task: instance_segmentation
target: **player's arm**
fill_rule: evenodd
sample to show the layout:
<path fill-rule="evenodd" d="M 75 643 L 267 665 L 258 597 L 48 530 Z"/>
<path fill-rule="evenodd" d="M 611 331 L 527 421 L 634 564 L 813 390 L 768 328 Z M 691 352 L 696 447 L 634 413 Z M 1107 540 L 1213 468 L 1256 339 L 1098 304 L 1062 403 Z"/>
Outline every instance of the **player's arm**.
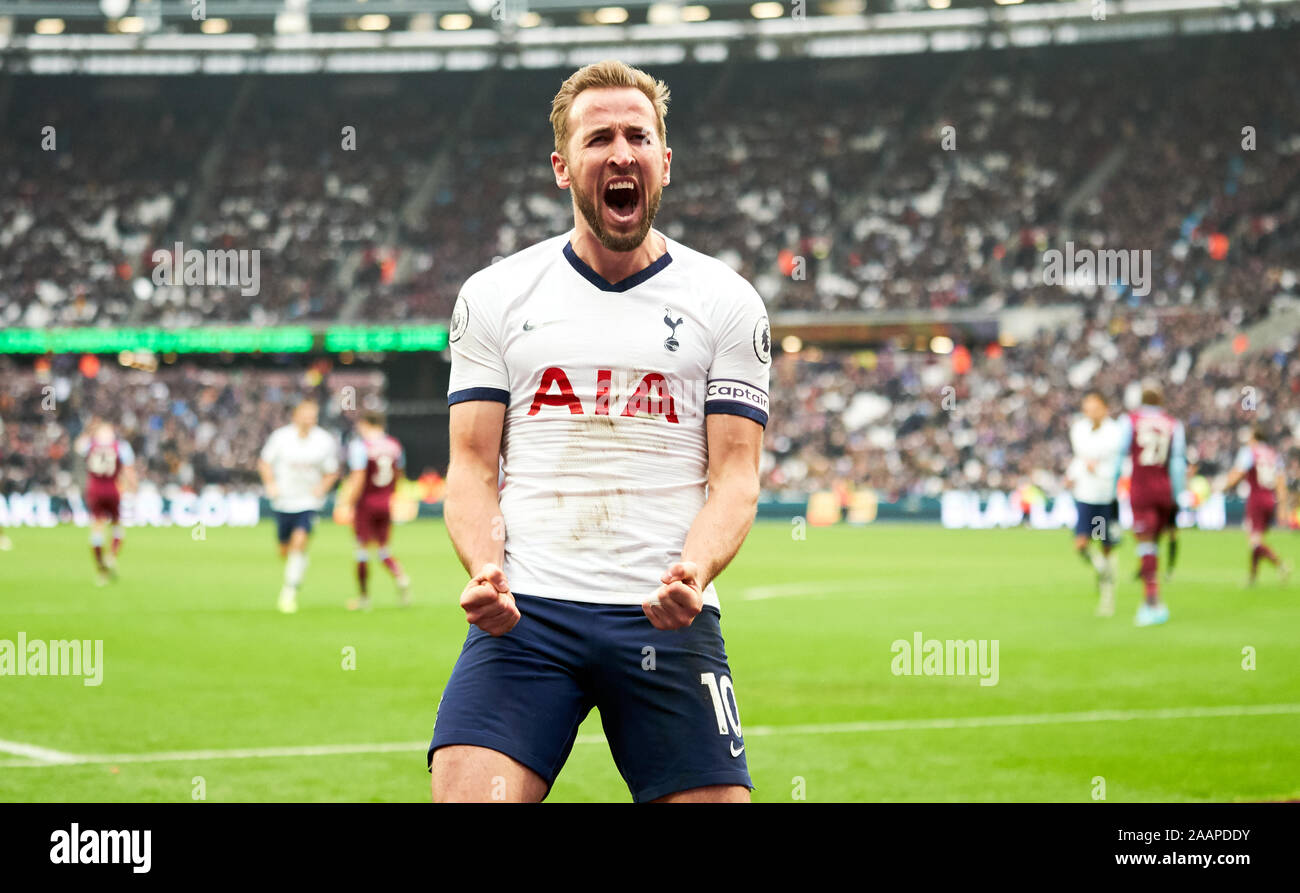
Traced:
<path fill-rule="evenodd" d="M 341 477 L 336 467 L 335 470 L 326 472 L 317 487 L 317 495 L 321 497 L 327 496 L 333 489 Z"/>
<path fill-rule="evenodd" d="M 510 631 L 520 616 L 503 571 L 505 530 L 498 497 L 498 476 L 500 449 L 506 405 L 494 400 L 474 400 L 452 404 L 449 409 L 449 439 L 450 453 L 444 501 L 444 521 L 455 551 L 471 578 L 461 595 L 460 603 L 468 621 L 496 637 Z"/>
<path fill-rule="evenodd" d="M 122 443 L 118 449 L 118 457 L 121 465 L 120 484 L 123 493 L 136 493 L 138 486 L 138 479 L 135 466 L 135 453 L 128 443 Z"/>
<path fill-rule="evenodd" d="M 1254 464 L 1254 456 L 1249 446 L 1242 446 L 1239 450 L 1233 465 L 1223 485 L 1223 492 L 1232 491 L 1242 480 Z"/>
<path fill-rule="evenodd" d="M 1111 490 L 1116 489 L 1122 474 L 1124 457 L 1128 455 L 1132 445 L 1133 433 L 1131 418 L 1126 415 L 1120 419 L 1116 445 L 1115 464 L 1112 474 Z"/>
<path fill-rule="evenodd" d="M 368 466 L 368 457 L 365 444 L 358 438 L 354 438 L 349 444 L 348 453 L 348 464 L 349 472 L 339 496 L 354 513 L 359 504 L 364 487 L 365 474 Z"/>
<path fill-rule="evenodd" d="M 1169 465 L 1169 474 L 1174 501 L 1178 504 L 1178 497 L 1185 488 L 1187 473 L 1185 430 L 1180 421 L 1175 427 L 1173 432 Z"/>
<path fill-rule="evenodd" d="M 347 500 L 354 510 L 359 503 L 364 488 L 365 468 L 350 471 L 344 483 L 342 492 L 347 494 Z"/>
<path fill-rule="evenodd" d="M 330 441 L 333 447 L 332 451 L 327 454 L 322 464 L 322 469 L 323 476 L 316 489 L 316 495 L 322 499 L 332 492 L 340 478 L 340 465 L 338 456 L 340 448 L 337 442 L 331 436 Z"/>
<path fill-rule="evenodd" d="M 703 590 L 722 572 L 735 556 L 751 527 L 755 516 L 760 487 L 759 468 L 763 428 L 758 422 L 741 415 L 715 413 L 706 418 L 706 432 L 709 461 L 707 499 L 687 534 L 680 561 L 671 566 L 661 579 L 661 585 L 642 608 L 653 625 L 661 630 L 688 627 L 703 606 Z"/>
<path fill-rule="evenodd" d="M 123 466 L 121 474 L 121 490 L 125 493 L 135 493 L 138 489 L 138 476 L 134 464 L 128 464 Z"/>
<path fill-rule="evenodd" d="M 273 501 L 278 497 L 278 489 L 274 477 L 273 468 L 264 456 L 263 458 L 259 458 L 258 465 L 258 470 L 267 498 Z"/>
<path fill-rule="evenodd" d="M 278 448 L 277 434 L 273 433 L 268 439 L 260 452 L 257 467 L 260 478 L 262 482 L 266 498 L 273 502 L 278 498 L 278 487 L 275 477 L 273 466 Z"/>

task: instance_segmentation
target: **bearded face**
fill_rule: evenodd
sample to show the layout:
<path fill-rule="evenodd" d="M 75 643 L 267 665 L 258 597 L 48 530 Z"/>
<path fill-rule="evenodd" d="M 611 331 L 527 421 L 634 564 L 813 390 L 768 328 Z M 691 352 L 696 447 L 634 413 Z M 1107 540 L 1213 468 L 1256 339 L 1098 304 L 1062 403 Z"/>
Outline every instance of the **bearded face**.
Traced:
<path fill-rule="evenodd" d="M 571 127 L 566 156 L 552 155 L 558 185 L 571 189 L 575 206 L 590 230 L 606 250 L 630 253 L 643 245 L 653 225 L 667 181 L 672 152 L 659 139 L 654 106 L 646 95 L 634 88 L 598 88 L 579 93 L 570 110 Z"/>

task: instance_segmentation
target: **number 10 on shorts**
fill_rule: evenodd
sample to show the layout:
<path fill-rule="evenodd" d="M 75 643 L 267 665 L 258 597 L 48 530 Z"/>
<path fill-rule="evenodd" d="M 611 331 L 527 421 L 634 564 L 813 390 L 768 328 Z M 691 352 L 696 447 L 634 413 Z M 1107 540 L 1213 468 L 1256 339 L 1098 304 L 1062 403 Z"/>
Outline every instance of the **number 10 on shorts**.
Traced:
<path fill-rule="evenodd" d="M 743 738 L 733 684 L 729 676 L 724 674 L 720 678 L 711 672 L 701 674 L 701 684 L 708 688 L 714 708 L 719 734 L 726 735 L 730 732 L 739 738 Z"/>

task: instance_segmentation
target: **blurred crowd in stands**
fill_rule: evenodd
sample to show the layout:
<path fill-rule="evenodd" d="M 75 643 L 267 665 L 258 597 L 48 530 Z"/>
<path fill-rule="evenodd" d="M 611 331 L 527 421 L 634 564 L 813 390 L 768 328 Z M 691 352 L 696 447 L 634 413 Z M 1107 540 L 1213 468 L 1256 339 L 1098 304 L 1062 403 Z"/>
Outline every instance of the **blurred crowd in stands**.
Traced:
<path fill-rule="evenodd" d="M 1154 284 L 1146 303 L 1261 312 L 1284 286 L 1270 270 L 1300 251 L 1296 203 L 1300 178 L 1300 59 L 1289 31 L 1150 44 L 1126 43 L 959 54 L 820 61 L 737 61 L 725 66 L 679 66 L 657 71 L 674 90 L 668 121 L 674 175 L 656 224 L 670 236 L 730 263 L 754 283 L 773 311 L 989 309 L 1077 300 L 1077 294 L 1043 283 L 1043 251 L 1065 244 L 1153 252 Z M 437 76 L 185 78 L 128 83 L 118 79 L 28 78 L 5 99 L 8 126 L 0 140 L 0 324 L 33 326 L 134 321 L 180 326 L 218 320 L 259 324 L 347 316 L 371 319 L 446 318 L 462 282 L 477 268 L 572 226 L 572 206 L 551 172 L 549 103 L 564 74 L 444 72 Z M 221 286 L 158 286 L 152 281 L 153 252 L 184 248 L 261 250 L 262 290 L 252 297 Z"/>
<path fill-rule="evenodd" d="M 1206 363 L 1200 354 L 1213 333 L 1233 331 L 1232 323 L 1210 314 L 1177 312 L 1159 315 L 1080 319 L 1010 347 L 997 343 L 940 355 L 925 349 L 819 350 L 811 347 L 774 358 L 771 413 L 762 466 L 764 491 L 773 495 L 867 486 L 889 501 L 910 496 L 937 496 L 945 490 L 1010 491 L 1030 483 L 1050 493 L 1061 491 L 1070 457 L 1069 429 L 1087 392 L 1095 390 L 1106 398 L 1114 417 L 1135 407 L 1143 384 L 1157 384 L 1164 393 L 1166 407 L 1186 424 L 1189 462 L 1211 481 L 1228 470 L 1248 428 L 1258 423 L 1288 460 L 1288 478 L 1300 482 L 1300 360 L 1293 340 L 1265 353 L 1248 350 Z"/>
<path fill-rule="evenodd" d="M 152 370 L 123 367 L 111 360 L 88 368 L 74 356 L 37 360 L 0 357 L 0 486 L 0 492 L 78 490 L 84 482 L 84 463 L 73 451 L 74 440 L 97 420 L 109 421 L 135 450 L 137 480 L 163 489 L 174 486 L 197 491 L 210 484 L 242 489 L 257 484 L 256 460 L 270 432 L 288 423 L 292 405 L 308 396 L 321 403 L 320 425 L 340 439 L 352 429 L 353 410 L 382 407 L 383 375 L 373 371 L 333 371 L 319 364 L 288 369 L 224 369 L 182 362 Z"/>

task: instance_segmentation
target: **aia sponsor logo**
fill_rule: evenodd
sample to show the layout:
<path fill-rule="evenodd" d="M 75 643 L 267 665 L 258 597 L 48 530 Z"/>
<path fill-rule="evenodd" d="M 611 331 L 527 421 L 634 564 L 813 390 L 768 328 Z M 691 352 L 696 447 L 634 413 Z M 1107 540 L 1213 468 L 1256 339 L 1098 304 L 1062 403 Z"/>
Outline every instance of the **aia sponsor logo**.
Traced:
<path fill-rule="evenodd" d="M 589 412 L 596 416 L 646 417 L 661 418 L 668 423 L 679 424 L 684 417 L 694 417 L 702 412 L 704 382 L 687 383 L 657 372 L 640 373 L 639 380 L 625 371 L 597 370 L 595 384 L 595 398 Z M 567 409 L 571 415 L 585 415 L 588 411 L 574 391 L 570 376 L 561 367 L 549 367 L 544 370 L 527 414 L 534 417 L 549 407 Z"/>

